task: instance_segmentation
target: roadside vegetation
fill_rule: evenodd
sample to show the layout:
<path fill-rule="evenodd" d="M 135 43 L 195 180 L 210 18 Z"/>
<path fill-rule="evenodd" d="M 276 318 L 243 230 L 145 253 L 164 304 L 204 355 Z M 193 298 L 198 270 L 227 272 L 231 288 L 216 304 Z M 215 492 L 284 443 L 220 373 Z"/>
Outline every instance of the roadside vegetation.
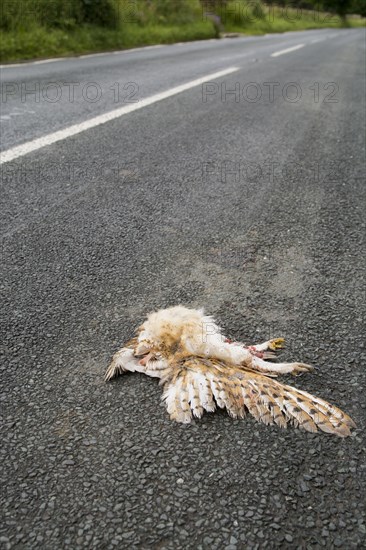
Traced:
<path fill-rule="evenodd" d="M 2 0 L 0 27 L 1 32 L 0 51 L 0 61 L 7 62 L 59 56 L 63 56 L 129 48 L 147 45 L 204 39 L 218 37 L 223 33 L 257 34 L 316 28 L 365 25 L 364 0 L 323 0 L 321 5 L 317 0 L 316 8 L 311 5 L 312 0 L 281 0 L 274 5 L 272 1 L 250 0 Z M 319 11 L 319 4 L 328 12 Z"/>
<path fill-rule="evenodd" d="M 245 2 L 233 2 L 231 6 L 228 4 L 225 10 L 222 11 L 222 25 L 225 31 L 249 34 L 257 34 L 283 32 L 322 28 L 336 28 L 366 26 L 366 19 L 357 14 L 341 15 L 335 11 L 324 11 L 319 9 L 319 3 L 312 8 L 310 2 L 300 2 L 298 7 L 294 9 L 295 2 L 291 0 L 288 4 L 283 1 L 283 5 L 268 3 L 260 3 L 250 4 L 252 9 L 250 11 L 249 6 L 245 6 Z"/>

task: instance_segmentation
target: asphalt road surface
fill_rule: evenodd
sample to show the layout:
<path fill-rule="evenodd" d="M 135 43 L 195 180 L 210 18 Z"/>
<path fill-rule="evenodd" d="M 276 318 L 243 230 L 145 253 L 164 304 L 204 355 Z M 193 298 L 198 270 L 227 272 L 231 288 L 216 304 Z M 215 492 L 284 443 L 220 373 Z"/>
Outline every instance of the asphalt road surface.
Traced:
<path fill-rule="evenodd" d="M 15 158 L 1 165 L 2 292 L 1 437 L 1 548 L 125 548 L 162 549 L 363 548 L 366 540 L 365 513 L 365 207 L 364 162 L 365 30 L 331 30 L 248 38 L 223 39 L 3 68 L 2 109 L 3 151 L 21 146 Z M 179 303 L 203 307 L 217 317 L 229 336 L 251 343 L 283 335 L 289 344 L 283 356 L 318 365 L 318 373 L 297 378 L 293 384 L 335 402 L 353 417 L 358 427 L 348 439 L 260 425 L 251 418 L 235 422 L 223 412 L 205 415 L 202 420 L 187 426 L 172 423 L 160 401 L 161 390 L 154 379 L 130 374 L 105 385 L 103 375 L 112 354 L 130 336 L 149 310 Z M 133 104 L 132 112 L 70 136 L 69 127 Z M 141 108 L 144 99 L 192 82 L 186 90 Z M 46 147 L 33 140 L 63 130 L 63 138 Z M 212 79 L 209 75 L 233 68 L 231 73 Z M 208 77 L 208 83 L 194 84 L 197 79 Z"/>

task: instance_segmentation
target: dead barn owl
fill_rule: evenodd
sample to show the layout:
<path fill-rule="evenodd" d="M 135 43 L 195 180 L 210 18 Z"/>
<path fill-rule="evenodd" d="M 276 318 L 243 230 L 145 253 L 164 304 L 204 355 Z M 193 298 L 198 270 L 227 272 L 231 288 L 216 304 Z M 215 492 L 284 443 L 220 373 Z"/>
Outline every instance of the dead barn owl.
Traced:
<path fill-rule="evenodd" d="M 179 422 L 190 423 L 193 417 L 201 418 L 204 411 L 213 412 L 218 407 L 225 408 L 233 418 L 243 418 L 249 411 L 257 420 L 267 424 L 276 424 L 284 429 L 288 423 L 314 433 L 320 430 L 343 437 L 350 435 L 350 428 L 356 427 L 351 418 L 335 406 L 306 392 L 272 379 L 280 374 L 310 372 L 314 367 L 301 363 L 274 363 L 267 360 L 274 358 L 277 350 L 283 347 L 284 340 L 280 338 L 270 340 L 262 344 L 249 346 L 226 339 L 212 317 L 204 315 L 203 311 L 177 306 L 149 314 L 147 319 L 137 331 L 137 335 L 115 354 L 105 376 L 107 381 L 127 371 L 144 373 L 149 376 L 159 378 L 164 390 L 162 398 L 165 402 L 170 418 Z"/>

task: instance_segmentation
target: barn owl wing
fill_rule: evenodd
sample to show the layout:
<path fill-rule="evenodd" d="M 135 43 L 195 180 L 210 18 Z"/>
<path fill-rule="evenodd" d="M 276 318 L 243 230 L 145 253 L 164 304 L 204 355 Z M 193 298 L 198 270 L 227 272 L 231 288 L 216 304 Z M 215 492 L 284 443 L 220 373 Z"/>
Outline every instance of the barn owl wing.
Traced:
<path fill-rule="evenodd" d="M 158 359 L 153 358 L 141 364 L 140 358 L 135 356 L 136 347 L 138 342 L 136 337 L 133 339 L 126 343 L 123 348 L 122 348 L 114 354 L 112 361 L 105 374 L 105 381 L 109 381 L 118 376 L 126 372 L 138 372 L 148 375 L 146 376 L 161 378 L 168 367 L 168 361 L 162 358 Z"/>
<path fill-rule="evenodd" d="M 128 342 L 119 350 L 115 353 L 109 366 L 105 374 L 105 381 L 108 381 L 127 371 L 135 372 L 135 368 L 138 364 L 138 360 L 134 356 L 134 350 L 137 344 L 137 338 L 133 338 Z"/>
<path fill-rule="evenodd" d="M 169 373 L 161 382 L 164 386 L 163 398 L 171 418 L 179 422 L 188 423 L 195 417 L 200 418 L 204 411 L 214 411 L 216 407 L 225 408 L 233 418 L 243 418 L 249 411 L 257 420 L 267 424 L 275 424 L 284 428 L 289 424 L 299 426 L 308 431 L 313 432 L 320 430 L 343 437 L 350 435 L 350 428 L 356 426 L 351 418 L 339 409 L 323 400 L 298 389 L 280 383 L 265 376 L 244 368 L 225 365 L 217 361 L 200 358 L 191 358 L 169 369 Z"/>

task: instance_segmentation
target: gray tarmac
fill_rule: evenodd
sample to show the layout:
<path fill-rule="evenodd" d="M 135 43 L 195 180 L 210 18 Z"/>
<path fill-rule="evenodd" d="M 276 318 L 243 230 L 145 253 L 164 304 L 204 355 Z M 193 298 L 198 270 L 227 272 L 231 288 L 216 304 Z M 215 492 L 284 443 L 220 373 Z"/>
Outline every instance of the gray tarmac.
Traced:
<path fill-rule="evenodd" d="M 233 65 L 240 70 L 215 82 L 215 93 L 203 100 L 201 86 L 2 165 L 1 248 L 1 424 L 1 548 L 61 548 L 226 549 L 358 549 L 366 546 L 365 496 L 365 233 L 365 31 L 331 29 L 262 37 L 227 39 L 5 68 L 2 72 L 3 82 L 14 83 L 15 94 L 3 102 L 4 150 L 117 107 L 110 86 L 136 82 L 138 99 Z M 331 401 L 349 413 L 359 427 L 346 439 L 259 424 L 254 419 L 232 420 L 222 410 L 190 425 L 173 424 L 160 401 L 161 390 L 154 379 L 128 374 L 106 385 L 102 377 L 113 353 L 131 336 L 148 311 L 180 303 L 203 308 L 219 320 L 228 336 L 253 344 L 278 335 L 286 338 L 287 348 L 280 357 L 318 365 L 316 374 L 283 380 Z M 93 104 L 81 96 L 72 104 L 64 94 L 57 103 L 21 96 L 22 82 L 32 86 L 71 81 L 99 83 L 103 97 Z M 270 54 L 301 43 L 306 46 L 278 57 Z"/>

